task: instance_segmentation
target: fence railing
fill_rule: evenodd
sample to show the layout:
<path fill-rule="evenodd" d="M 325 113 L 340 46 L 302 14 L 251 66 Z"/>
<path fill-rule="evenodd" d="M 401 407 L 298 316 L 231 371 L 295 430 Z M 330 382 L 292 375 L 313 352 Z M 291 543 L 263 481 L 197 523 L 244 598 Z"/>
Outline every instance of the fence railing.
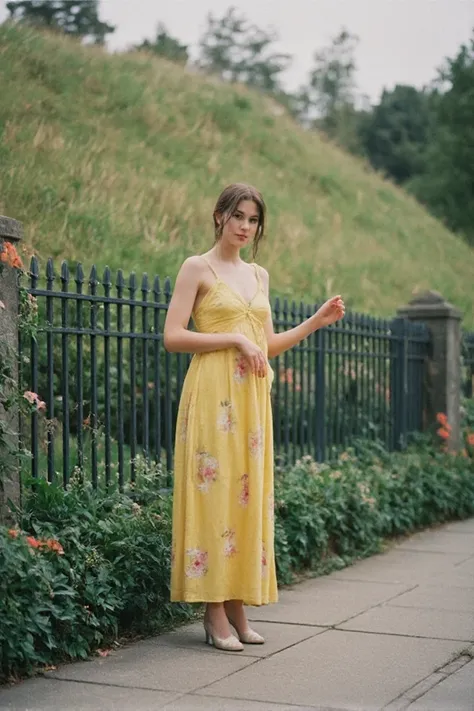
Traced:
<path fill-rule="evenodd" d="M 61 476 L 65 486 L 76 471 L 91 478 L 93 485 L 134 481 L 141 460 L 162 463 L 168 485 L 172 469 L 176 414 L 183 382 L 191 356 L 167 353 L 163 344 L 163 325 L 171 294 L 170 280 L 143 276 L 139 282 L 134 274 L 125 279 L 121 270 L 113 277 L 107 268 L 100 279 L 94 266 L 86 279 L 80 264 L 72 272 L 65 262 L 57 274 L 50 259 L 42 276 L 37 258 L 31 260 L 28 291 L 38 302 L 39 329 L 35 339 L 21 343 L 23 388 L 37 392 L 46 403 L 46 418 L 33 413 L 30 423 L 23 423 L 23 434 L 32 452 L 31 472 L 34 477 L 45 476 L 51 481 Z M 346 448 L 356 438 L 378 438 L 389 448 L 403 448 L 409 434 L 422 428 L 424 363 L 430 340 L 427 327 L 398 318 L 391 321 L 350 313 L 337 325 L 317 332 L 272 362 L 276 377 L 272 393 L 276 455 L 292 461 L 306 453 L 321 461 Z M 272 304 L 275 331 L 292 328 L 314 312 L 317 306 L 276 299 Z"/>
<path fill-rule="evenodd" d="M 474 397 L 474 332 L 463 333 L 462 346 L 462 385 L 463 395 L 468 398 Z"/>

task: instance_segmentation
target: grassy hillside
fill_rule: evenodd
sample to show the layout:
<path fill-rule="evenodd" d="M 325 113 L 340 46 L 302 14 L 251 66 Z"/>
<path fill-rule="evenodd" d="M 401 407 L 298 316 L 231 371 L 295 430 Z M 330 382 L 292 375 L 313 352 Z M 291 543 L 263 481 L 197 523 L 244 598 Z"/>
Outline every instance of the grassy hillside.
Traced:
<path fill-rule="evenodd" d="M 98 49 L 81 47 L 66 38 L 42 36 L 31 30 L 2 26 L 0 32 L 0 211 L 25 223 L 27 246 L 39 254 L 113 267 L 174 276 L 184 256 L 206 250 L 213 243 L 211 212 L 218 193 L 228 182 L 247 181 L 261 188 L 269 207 L 269 231 L 259 260 L 271 273 L 273 293 L 308 299 L 319 299 L 329 293 L 341 292 L 352 309 L 388 316 L 417 289 L 435 288 L 464 311 L 467 325 L 474 325 L 474 252 L 432 218 L 403 192 L 384 181 L 365 166 L 315 135 L 304 132 L 273 102 L 242 87 L 231 87 L 160 60 L 141 55 L 110 56 Z"/>

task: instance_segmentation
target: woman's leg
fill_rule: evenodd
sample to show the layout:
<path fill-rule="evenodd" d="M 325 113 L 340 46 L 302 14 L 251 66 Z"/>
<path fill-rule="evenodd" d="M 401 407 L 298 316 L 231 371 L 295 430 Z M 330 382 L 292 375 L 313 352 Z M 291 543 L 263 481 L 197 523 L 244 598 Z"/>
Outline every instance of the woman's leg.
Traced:
<path fill-rule="evenodd" d="M 204 622 L 212 628 L 212 633 L 217 637 L 224 640 L 232 634 L 224 605 L 224 603 L 207 603 L 204 616 Z"/>
<path fill-rule="evenodd" d="M 229 600 L 224 603 L 225 612 L 227 616 L 232 622 L 238 632 L 242 634 L 248 631 L 249 627 L 242 600 L 237 600 Z"/>

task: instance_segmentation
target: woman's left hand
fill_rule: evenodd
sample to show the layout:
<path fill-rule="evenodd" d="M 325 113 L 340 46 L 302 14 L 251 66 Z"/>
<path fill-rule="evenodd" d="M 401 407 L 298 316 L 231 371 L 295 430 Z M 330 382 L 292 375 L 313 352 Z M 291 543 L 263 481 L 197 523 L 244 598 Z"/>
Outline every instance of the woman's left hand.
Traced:
<path fill-rule="evenodd" d="M 343 318 L 345 313 L 345 306 L 341 296 L 339 295 L 331 298 L 324 303 L 318 310 L 315 315 L 319 323 L 324 327 L 332 324 Z"/>

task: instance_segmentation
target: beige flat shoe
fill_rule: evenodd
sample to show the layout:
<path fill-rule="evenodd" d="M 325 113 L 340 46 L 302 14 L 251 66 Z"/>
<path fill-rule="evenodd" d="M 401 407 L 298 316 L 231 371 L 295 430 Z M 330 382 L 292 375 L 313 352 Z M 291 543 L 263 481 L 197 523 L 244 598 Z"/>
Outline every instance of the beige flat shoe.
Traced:
<path fill-rule="evenodd" d="M 243 651 L 244 647 L 234 635 L 231 635 L 226 638 L 220 638 L 215 635 L 209 623 L 204 623 L 204 626 L 206 638 L 206 643 L 220 650 L 234 652 Z"/>

